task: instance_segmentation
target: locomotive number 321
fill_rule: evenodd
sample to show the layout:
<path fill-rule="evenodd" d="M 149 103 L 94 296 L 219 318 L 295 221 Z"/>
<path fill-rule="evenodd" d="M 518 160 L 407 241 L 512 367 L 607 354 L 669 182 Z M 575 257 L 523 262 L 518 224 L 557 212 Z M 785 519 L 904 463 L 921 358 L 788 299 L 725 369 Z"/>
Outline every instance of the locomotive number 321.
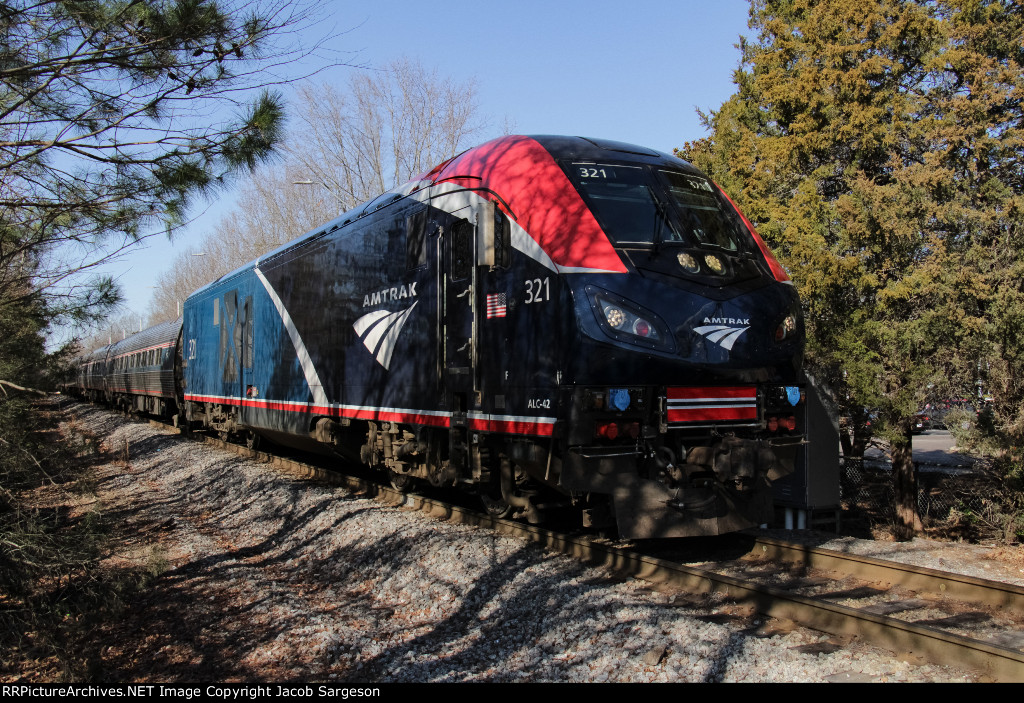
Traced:
<path fill-rule="evenodd" d="M 549 277 L 542 279 L 527 279 L 525 283 L 527 290 L 525 303 L 528 304 L 542 302 L 550 299 L 550 288 Z"/>

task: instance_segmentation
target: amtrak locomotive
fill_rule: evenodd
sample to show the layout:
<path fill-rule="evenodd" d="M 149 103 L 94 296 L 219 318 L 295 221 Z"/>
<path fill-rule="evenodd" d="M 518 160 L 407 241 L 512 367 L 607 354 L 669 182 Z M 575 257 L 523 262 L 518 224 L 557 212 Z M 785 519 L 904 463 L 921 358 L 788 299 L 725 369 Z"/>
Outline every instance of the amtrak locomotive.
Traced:
<path fill-rule="evenodd" d="M 493 515 L 515 514 L 535 522 L 554 504 L 577 505 L 588 524 L 615 524 L 623 537 L 642 538 L 717 534 L 766 522 L 773 516 L 770 482 L 790 472 L 804 436 L 804 393 L 799 378 L 805 330 L 795 289 L 750 224 L 711 180 L 683 160 L 644 148 L 605 140 L 550 136 L 508 136 L 480 145 L 197 291 L 184 304 L 168 387 L 164 351 L 137 356 L 139 373 L 164 373 L 163 398 L 182 423 L 255 442 L 264 437 L 286 445 L 332 451 L 383 469 L 398 488 L 420 481 L 475 490 Z M 90 384 L 134 353 L 130 337 L 110 366 L 113 349 L 92 354 Z M 152 407 L 132 399 L 129 375 L 111 393 L 140 409 Z M 164 350 L 165 330 L 145 344 Z"/>

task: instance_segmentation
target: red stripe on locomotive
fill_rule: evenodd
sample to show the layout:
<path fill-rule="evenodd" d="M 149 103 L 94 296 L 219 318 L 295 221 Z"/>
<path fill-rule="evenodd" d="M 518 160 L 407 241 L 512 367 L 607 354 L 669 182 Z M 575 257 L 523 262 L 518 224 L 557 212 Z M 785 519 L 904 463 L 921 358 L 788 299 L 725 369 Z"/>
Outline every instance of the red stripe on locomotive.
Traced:
<path fill-rule="evenodd" d="M 669 404 L 666 415 L 668 422 L 677 423 L 744 421 L 756 420 L 758 415 L 756 387 L 724 386 L 722 387 L 671 387 L 667 389 L 666 394 Z"/>
<path fill-rule="evenodd" d="M 687 400 L 724 398 L 756 400 L 756 387 L 669 387 L 667 391 L 667 397 L 671 400 L 683 399 Z"/>
<path fill-rule="evenodd" d="M 552 436 L 555 424 L 523 421 L 513 421 L 478 418 L 470 418 L 468 424 L 471 429 L 479 431 L 489 431 L 528 435 Z"/>
<path fill-rule="evenodd" d="M 791 279 L 786 271 L 772 253 L 753 225 L 736 205 L 732 199 L 715 182 L 715 186 L 723 197 L 730 203 L 737 213 L 753 238 L 763 255 L 775 279 L 780 282 L 789 282 Z"/>
<path fill-rule="evenodd" d="M 703 407 L 671 410 L 667 411 L 667 418 L 670 423 L 683 422 L 757 420 L 757 406 L 740 406 L 738 407 Z"/>
<path fill-rule="evenodd" d="M 518 222 L 542 248 L 555 264 L 566 267 L 598 269 L 611 272 L 626 273 L 627 269 L 608 238 L 567 177 L 549 152 L 533 139 L 523 136 L 510 136 L 497 139 L 463 153 L 438 172 L 430 174 L 435 183 L 467 177 L 479 177 L 480 183 L 466 183 L 467 187 L 486 188 L 499 194 L 504 198 Z"/>

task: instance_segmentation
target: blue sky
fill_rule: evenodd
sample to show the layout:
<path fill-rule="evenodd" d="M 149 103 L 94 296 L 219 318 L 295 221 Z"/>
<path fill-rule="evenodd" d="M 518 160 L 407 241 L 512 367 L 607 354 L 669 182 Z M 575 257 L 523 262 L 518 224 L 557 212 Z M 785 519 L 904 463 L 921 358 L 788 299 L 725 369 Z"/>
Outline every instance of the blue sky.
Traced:
<path fill-rule="evenodd" d="M 740 57 L 735 45 L 747 29 L 748 1 L 697 2 L 692 0 L 518 0 L 512 3 L 379 0 L 370 3 L 324 0 L 325 33 L 332 24 L 338 35 L 332 46 L 340 52 L 352 52 L 351 62 L 377 67 L 406 56 L 459 82 L 476 79 L 481 113 L 490 119 L 494 135 L 499 134 L 507 118 L 518 133 L 583 135 L 626 141 L 666 151 L 705 134 L 695 110 L 716 108 L 733 93 L 732 76 Z M 156 274 L 169 267 L 175 255 L 200 239 L 232 204 L 232 193 L 226 192 L 215 202 L 197 203 L 194 221 L 171 241 L 159 234 L 103 270 L 119 279 L 126 297 L 126 309 L 146 315 Z M 344 87 L 355 68 L 335 67 L 316 76 Z"/>

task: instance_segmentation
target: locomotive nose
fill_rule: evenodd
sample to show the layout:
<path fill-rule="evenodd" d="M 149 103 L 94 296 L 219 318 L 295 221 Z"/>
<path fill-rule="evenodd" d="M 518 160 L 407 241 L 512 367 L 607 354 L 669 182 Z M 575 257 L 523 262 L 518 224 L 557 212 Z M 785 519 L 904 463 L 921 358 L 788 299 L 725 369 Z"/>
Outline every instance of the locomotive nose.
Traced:
<path fill-rule="evenodd" d="M 673 327 L 680 355 L 689 360 L 717 364 L 752 363 L 756 364 L 775 363 L 802 358 L 804 323 L 797 298 L 791 286 L 774 283 L 724 301 L 706 299 Z"/>
<path fill-rule="evenodd" d="M 652 352 L 661 359 L 720 366 L 790 364 L 794 358 L 801 361 L 804 332 L 803 319 L 795 293 L 791 286 L 772 281 L 751 282 L 746 292 L 727 294 L 720 290 L 680 288 L 677 283 L 630 276 L 628 281 L 611 277 L 591 278 L 589 283 L 576 292 L 578 317 L 581 331 L 592 340 L 618 347 L 623 350 Z"/>

